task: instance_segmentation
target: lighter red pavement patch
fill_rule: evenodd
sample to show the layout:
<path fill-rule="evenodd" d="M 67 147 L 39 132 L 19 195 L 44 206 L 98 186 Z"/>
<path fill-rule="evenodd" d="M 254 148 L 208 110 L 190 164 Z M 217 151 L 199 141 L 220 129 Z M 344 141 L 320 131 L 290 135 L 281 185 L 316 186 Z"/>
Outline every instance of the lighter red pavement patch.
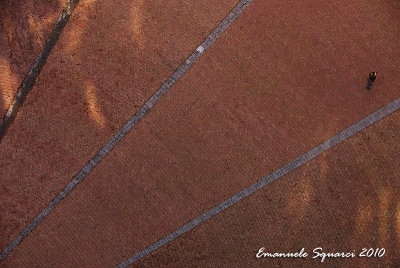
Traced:
<path fill-rule="evenodd" d="M 278 180 L 246 199 L 166 245 L 141 261 L 137 262 L 133 267 L 189 267 L 198 266 L 247 267 L 265 266 L 272 267 L 308 267 L 321 266 L 320 259 L 312 259 L 314 249 L 321 246 L 325 252 L 354 252 L 358 255 L 363 248 L 385 248 L 386 252 L 383 258 L 326 258 L 323 267 L 396 267 L 400 264 L 397 253 L 400 249 L 400 228 L 397 222 L 400 203 L 400 159 L 396 156 L 400 148 L 400 112 L 396 112 L 379 122 Z M 265 247 L 265 252 L 299 252 L 303 247 L 309 255 L 306 259 L 276 258 L 254 258 L 261 247 Z"/>
<path fill-rule="evenodd" d="M 371 25 L 366 8 L 349 13 L 349 4 L 336 5 L 320 2 L 308 6 L 304 2 L 295 2 L 297 13 L 289 17 L 284 15 L 293 4 L 282 2 L 267 5 L 261 1 L 255 1 L 246 11 L 199 60 L 177 84 L 92 172 L 7 259 L 7 263 L 72 265 L 115 265 L 119 263 L 247 186 L 392 100 L 399 94 L 394 89 L 400 78 L 390 57 L 397 56 L 398 43 L 393 42 L 394 36 L 381 31 L 371 37 L 366 47 L 362 36 L 367 32 L 361 25 Z M 364 91 L 365 82 L 360 77 L 369 70 L 372 63 L 377 70 L 385 73 L 385 79 L 378 80 L 371 92 Z M 326 21 L 313 20 L 308 14 L 314 14 L 317 19 L 330 15 L 341 35 L 330 31 L 331 25 Z M 350 29 L 345 25 L 358 20 L 365 22 Z M 354 43 L 358 50 L 344 45 L 343 40 Z M 297 26 L 299 22 L 310 27 L 300 32 Z M 323 32 L 324 40 L 315 39 L 318 32 Z M 335 51 L 338 57 L 326 57 Z M 337 76 L 346 78 L 337 81 Z M 329 72 L 333 67 L 337 73 Z"/>
<path fill-rule="evenodd" d="M 0 242 L 1 249 L 9 244 L 17 235 L 50 201 L 84 165 L 112 136 L 144 102 L 173 72 L 228 12 L 237 1 L 225 1 L 216 3 L 212 1 L 170 1 L 161 3 L 156 1 L 101 1 L 82 1 L 76 8 L 60 39 L 48 59 L 41 74 L 14 122 L 3 139 L 0 148 L 0 176 L 2 180 L 0 186 L 2 207 L 8 209 L 2 215 L 0 226 L 2 230 Z"/>

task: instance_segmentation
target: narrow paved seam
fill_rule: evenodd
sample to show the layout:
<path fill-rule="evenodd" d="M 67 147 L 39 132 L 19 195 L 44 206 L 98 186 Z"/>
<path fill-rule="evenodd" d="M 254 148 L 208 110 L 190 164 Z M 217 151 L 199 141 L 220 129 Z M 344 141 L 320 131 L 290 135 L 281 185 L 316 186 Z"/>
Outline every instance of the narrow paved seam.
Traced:
<path fill-rule="evenodd" d="M 45 63 L 47 58 L 55 45 L 62 32 L 70 17 L 72 12 L 78 1 L 79 0 L 69 0 L 64 8 L 48 38 L 47 39 L 44 46 L 38 56 L 36 60 L 32 66 L 30 70 L 19 87 L 17 94 L 14 101 L 9 108 L 0 123 L 0 143 L 8 128 L 13 121 L 19 109 L 22 105 L 27 95 L 31 90 L 34 85 L 35 81 L 37 77 L 40 73 Z"/>
<path fill-rule="evenodd" d="M 12 250 L 21 243 L 22 240 L 29 235 L 52 210 L 76 187 L 78 183 L 82 181 L 91 171 L 117 144 L 149 111 L 161 98 L 183 75 L 218 38 L 239 16 L 253 0 L 243 0 L 239 2 L 225 18 L 206 38 L 186 60 L 177 69 L 168 79 L 148 100 L 139 110 L 135 115 L 131 117 L 128 121 L 112 138 L 82 169 L 72 180 L 50 203 L 1 253 L 0 256 L 0 262 L 7 257 Z M 70 0 L 70 2 L 76 3 L 78 0 Z M 70 15 L 70 12 L 65 15 L 60 16 L 60 18 L 63 16 Z"/>
<path fill-rule="evenodd" d="M 118 267 L 126 267 L 130 265 L 175 239 L 207 220 L 223 211 L 264 187 L 275 180 L 283 176 L 297 168 L 338 144 L 344 141 L 371 125 L 375 123 L 394 112 L 400 108 L 400 97 L 344 130 L 312 149 L 265 177 L 256 182 L 203 214 L 199 216 L 187 224 L 178 229 L 157 241 L 140 252 L 136 254 L 117 266 Z"/>

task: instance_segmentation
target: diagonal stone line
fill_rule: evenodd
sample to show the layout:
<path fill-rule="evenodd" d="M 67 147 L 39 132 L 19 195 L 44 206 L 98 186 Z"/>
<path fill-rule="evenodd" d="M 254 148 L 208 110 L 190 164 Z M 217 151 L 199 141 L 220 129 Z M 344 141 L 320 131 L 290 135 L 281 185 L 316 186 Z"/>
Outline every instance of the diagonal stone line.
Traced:
<path fill-rule="evenodd" d="M 72 180 L 48 205 L 0 254 L 0 262 L 5 259 L 12 250 L 39 225 L 42 220 L 48 216 L 48 215 L 91 171 L 117 144 L 149 111 L 161 98 L 185 73 L 199 58 L 217 39 L 239 16 L 253 0 L 242 0 L 236 6 L 228 15 L 207 37 L 199 46 L 177 69 L 167 80 L 149 99 L 128 121 L 112 138 L 82 169 Z M 78 0 L 69 0 L 67 6 L 63 11 L 51 35 L 55 32 L 59 34 L 65 25 L 71 13 L 73 7 Z M 49 53 L 44 47 L 38 58 L 39 62 L 35 63 L 32 69 L 34 74 L 41 69 Z M 13 109 L 12 105 L 11 117 L 4 117 L 11 119 L 6 119 L 0 127 L 0 140 L 11 120 L 15 116 L 17 104 Z M 24 86 L 21 88 L 29 88 L 29 90 L 22 90 L 17 95 L 25 96 L 32 86 L 37 74 L 31 78 L 29 87 Z M 56 41 L 51 41 L 50 50 L 54 45 Z M 59 21 L 61 26 L 58 26 Z"/>
<path fill-rule="evenodd" d="M 34 84 L 37 77 L 40 73 L 49 55 L 56 43 L 69 19 L 74 8 L 79 0 L 68 0 L 68 1 L 57 21 L 54 27 L 46 41 L 42 49 L 30 70 L 19 87 L 17 94 L 14 101 L 7 111 L 0 123 L 0 142 L 14 119 L 19 109 L 22 105 L 27 95 L 31 90 Z"/>
<path fill-rule="evenodd" d="M 400 109 L 400 97 L 385 106 L 330 138 L 324 142 L 288 163 L 284 166 L 246 188 L 193 220 L 180 228 L 169 234 L 123 262 L 117 266 L 119 268 L 126 267 L 139 260 L 185 233 L 212 217 L 217 215 L 231 206 L 237 203 L 244 198 L 245 198 L 264 187 L 275 180 L 278 179 L 316 157 L 322 153 L 353 136 L 367 127 L 375 123 L 394 112 Z"/>

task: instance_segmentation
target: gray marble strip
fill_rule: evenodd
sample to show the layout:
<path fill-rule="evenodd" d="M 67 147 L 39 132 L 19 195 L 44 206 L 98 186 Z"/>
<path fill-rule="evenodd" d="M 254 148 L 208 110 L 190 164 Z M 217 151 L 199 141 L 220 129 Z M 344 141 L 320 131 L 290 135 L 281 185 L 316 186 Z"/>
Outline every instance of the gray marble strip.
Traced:
<path fill-rule="evenodd" d="M 234 195 L 217 206 L 211 209 L 180 228 L 169 234 L 143 250 L 121 263 L 116 267 L 126 267 L 141 259 L 156 250 L 197 226 L 203 222 L 216 215 L 245 198 L 264 187 L 275 180 L 285 175 L 338 144 L 353 136 L 367 127 L 373 124 L 399 109 L 400 107 L 400 97 L 344 130 L 312 149 L 265 177 L 256 182 L 240 192 Z"/>
<path fill-rule="evenodd" d="M 57 205 L 74 189 L 79 182 L 83 180 L 86 176 L 117 144 L 129 131 L 133 127 L 142 119 L 145 115 L 161 98 L 184 74 L 199 58 L 204 52 L 217 38 L 234 20 L 230 13 L 210 35 L 205 40 L 209 40 L 206 48 L 203 48 L 200 54 L 197 48 L 187 59 L 167 80 L 149 99 L 139 110 L 135 115 L 131 117 L 128 121 L 112 138 L 82 169 L 62 191 L 20 234 L 12 241 L 10 245 L 3 250 L 0 255 L 0 262 L 35 228 L 52 210 Z M 237 10 L 235 18 L 244 10 L 243 6 L 247 5 L 254 0 L 246 0 L 239 3 L 234 10 Z M 61 15 L 59 21 L 66 19 L 70 16 L 72 10 L 69 8 L 70 4 L 69 3 Z M 78 0 L 70 0 L 70 2 L 75 4 Z M 230 23 L 226 22 L 230 19 Z"/>

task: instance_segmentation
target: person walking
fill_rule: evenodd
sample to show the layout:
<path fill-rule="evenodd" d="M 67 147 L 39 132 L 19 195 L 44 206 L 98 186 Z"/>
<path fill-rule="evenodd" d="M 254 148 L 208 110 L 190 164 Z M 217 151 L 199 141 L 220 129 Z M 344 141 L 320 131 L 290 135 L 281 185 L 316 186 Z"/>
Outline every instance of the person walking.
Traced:
<path fill-rule="evenodd" d="M 374 81 L 375 81 L 377 74 L 377 72 L 372 72 L 369 74 L 368 83 L 366 87 L 367 90 L 370 90 L 371 86 L 372 86 Z"/>

